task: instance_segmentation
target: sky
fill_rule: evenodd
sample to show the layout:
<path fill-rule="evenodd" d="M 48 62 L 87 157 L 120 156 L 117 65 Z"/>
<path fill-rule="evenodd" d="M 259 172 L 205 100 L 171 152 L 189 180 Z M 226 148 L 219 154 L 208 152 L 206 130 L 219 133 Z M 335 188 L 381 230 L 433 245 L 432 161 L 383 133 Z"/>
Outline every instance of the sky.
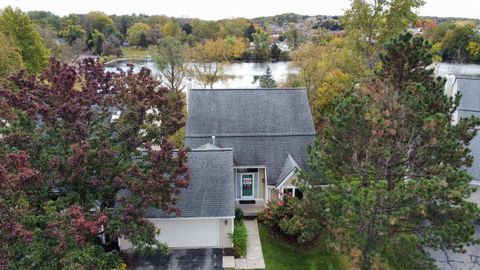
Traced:
<path fill-rule="evenodd" d="M 18 7 L 25 11 L 37 10 L 50 11 L 58 15 L 65 15 L 71 13 L 87 13 L 91 11 L 102 11 L 108 14 L 131 14 L 164 15 L 176 17 L 184 17 L 214 20 L 225 18 L 240 17 L 250 18 L 288 13 L 295 13 L 305 15 L 341 15 L 349 6 L 350 0 L 132 0 L 128 1 L 120 0 L 6 0 L 0 0 L 0 8 L 7 6 Z M 431 16 L 473 18 L 480 19 L 480 0 L 426 0 L 426 4 L 419 10 L 420 15 Z"/>

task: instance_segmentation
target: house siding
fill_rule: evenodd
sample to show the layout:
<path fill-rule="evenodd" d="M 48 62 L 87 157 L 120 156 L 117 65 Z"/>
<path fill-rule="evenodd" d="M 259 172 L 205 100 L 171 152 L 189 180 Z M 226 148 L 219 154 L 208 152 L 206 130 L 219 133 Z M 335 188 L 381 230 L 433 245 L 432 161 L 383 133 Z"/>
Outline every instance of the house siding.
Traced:
<path fill-rule="evenodd" d="M 258 186 L 254 186 L 259 189 L 258 190 L 258 194 L 259 195 L 254 198 L 256 200 L 260 200 L 265 201 L 266 196 L 265 183 L 266 179 L 265 174 L 265 168 L 258 168 Z M 240 195 L 241 190 L 239 190 L 239 186 L 240 184 L 236 181 L 240 181 L 238 176 L 239 172 L 238 173 L 236 169 L 234 171 L 234 180 L 233 178 L 234 183 L 234 187 L 235 197 L 237 200 L 241 200 Z M 257 191 L 255 191 L 255 194 L 257 194 Z"/>
<path fill-rule="evenodd" d="M 233 232 L 233 219 L 225 219 L 227 220 L 227 224 L 225 224 L 225 220 L 219 220 L 219 247 L 222 248 L 229 248 L 233 247 L 233 244 L 230 238 L 230 234 L 234 233 Z"/>
<path fill-rule="evenodd" d="M 283 187 L 290 186 L 297 186 L 294 184 L 298 179 L 298 174 L 296 173 L 290 177 L 283 186 Z"/>
<path fill-rule="evenodd" d="M 265 183 L 266 179 L 265 174 L 265 168 L 260 168 L 259 171 L 259 196 L 261 199 L 265 199 L 265 193 L 266 195 L 265 188 Z"/>
<path fill-rule="evenodd" d="M 270 199 L 273 200 L 278 199 L 279 194 L 278 190 L 272 188 L 270 192 Z"/>

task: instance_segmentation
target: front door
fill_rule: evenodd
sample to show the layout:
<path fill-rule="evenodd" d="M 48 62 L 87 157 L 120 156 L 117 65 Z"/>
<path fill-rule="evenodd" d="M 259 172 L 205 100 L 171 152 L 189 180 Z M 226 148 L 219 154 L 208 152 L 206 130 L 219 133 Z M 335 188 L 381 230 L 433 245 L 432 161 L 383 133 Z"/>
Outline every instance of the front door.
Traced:
<path fill-rule="evenodd" d="M 253 181 L 254 179 L 253 174 L 242 174 L 242 178 L 241 176 L 242 182 L 242 198 L 253 198 L 254 191 L 253 190 Z"/>

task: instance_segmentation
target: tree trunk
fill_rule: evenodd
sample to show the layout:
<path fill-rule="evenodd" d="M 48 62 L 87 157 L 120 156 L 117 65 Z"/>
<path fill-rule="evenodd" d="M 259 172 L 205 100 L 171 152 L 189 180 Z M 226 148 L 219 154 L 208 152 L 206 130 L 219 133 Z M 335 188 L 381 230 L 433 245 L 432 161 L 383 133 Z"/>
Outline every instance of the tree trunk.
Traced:
<path fill-rule="evenodd" d="M 360 268 L 363 270 L 371 270 L 372 266 L 372 250 L 370 244 L 367 243 L 366 245 L 362 247 L 362 254 L 360 262 Z"/>

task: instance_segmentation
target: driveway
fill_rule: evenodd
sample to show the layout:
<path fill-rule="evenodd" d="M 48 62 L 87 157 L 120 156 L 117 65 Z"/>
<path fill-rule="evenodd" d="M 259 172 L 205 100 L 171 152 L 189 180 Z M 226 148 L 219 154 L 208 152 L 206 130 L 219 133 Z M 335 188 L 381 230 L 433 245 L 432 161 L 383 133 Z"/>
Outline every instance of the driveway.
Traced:
<path fill-rule="evenodd" d="M 434 258 L 438 267 L 442 270 L 480 270 L 480 245 L 474 245 L 466 247 L 466 253 L 456 253 L 449 251 L 443 251 L 439 250 L 435 251 L 431 250 L 429 251 L 430 255 Z M 476 229 L 475 236 L 476 239 L 480 238 L 480 225 L 476 225 Z"/>
<path fill-rule="evenodd" d="M 222 249 L 178 249 L 176 250 L 171 250 L 169 255 L 162 255 L 160 252 L 152 256 L 146 256 L 134 255 L 132 262 L 128 269 L 157 270 L 219 270 L 223 269 L 222 264 Z"/>

